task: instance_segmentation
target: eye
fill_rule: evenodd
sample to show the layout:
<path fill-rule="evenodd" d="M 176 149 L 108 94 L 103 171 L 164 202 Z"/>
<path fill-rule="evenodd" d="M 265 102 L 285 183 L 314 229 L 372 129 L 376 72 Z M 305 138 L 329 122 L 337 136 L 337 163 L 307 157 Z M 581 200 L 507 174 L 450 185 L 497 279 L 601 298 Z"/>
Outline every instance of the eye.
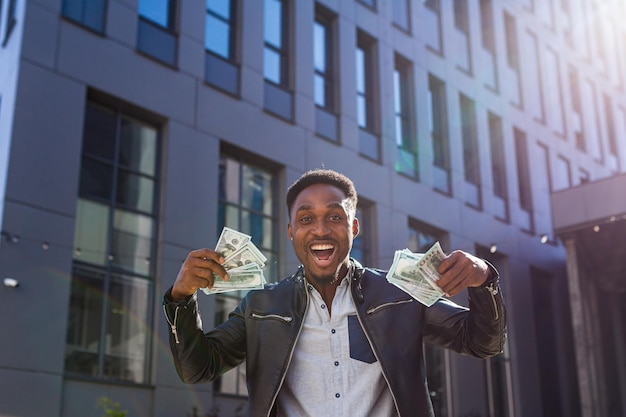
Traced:
<path fill-rule="evenodd" d="M 299 222 L 302 223 L 310 223 L 312 220 L 313 219 L 309 216 L 304 216 L 300 218 Z"/>
<path fill-rule="evenodd" d="M 335 214 L 330 216 L 331 221 L 340 221 L 342 220 L 342 216 Z"/>

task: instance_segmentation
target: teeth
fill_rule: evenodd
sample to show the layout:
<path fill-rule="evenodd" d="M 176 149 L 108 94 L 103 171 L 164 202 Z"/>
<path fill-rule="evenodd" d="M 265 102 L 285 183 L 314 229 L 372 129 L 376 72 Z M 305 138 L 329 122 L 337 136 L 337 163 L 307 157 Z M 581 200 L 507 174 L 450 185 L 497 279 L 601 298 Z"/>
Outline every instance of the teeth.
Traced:
<path fill-rule="evenodd" d="M 316 245 L 312 245 L 311 248 L 313 250 L 330 250 L 334 248 L 334 246 L 330 244 L 314 244 Z"/>

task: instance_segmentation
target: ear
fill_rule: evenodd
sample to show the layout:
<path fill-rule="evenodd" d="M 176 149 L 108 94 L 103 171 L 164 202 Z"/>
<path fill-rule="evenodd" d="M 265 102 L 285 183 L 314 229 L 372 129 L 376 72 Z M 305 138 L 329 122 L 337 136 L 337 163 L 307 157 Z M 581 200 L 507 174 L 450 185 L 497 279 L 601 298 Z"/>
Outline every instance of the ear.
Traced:
<path fill-rule="evenodd" d="M 291 223 L 288 223 L 288 231 L 287 229 L 289 239 L 292 240 L 293 240 L 293 235 L 292 230 Z"/>
<path fill-rule="evenodd" d="M 353 239 L 357 237 L 359 233 L 360 229 L 360 227 L 358 219 L 355 217 L 352 224 Z"/>

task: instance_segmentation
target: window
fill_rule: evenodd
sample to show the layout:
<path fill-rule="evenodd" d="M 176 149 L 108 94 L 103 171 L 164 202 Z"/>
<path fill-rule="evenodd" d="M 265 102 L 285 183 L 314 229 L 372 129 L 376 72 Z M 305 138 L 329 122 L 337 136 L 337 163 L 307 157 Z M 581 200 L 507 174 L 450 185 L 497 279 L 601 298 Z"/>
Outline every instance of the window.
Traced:
<path fill-rule="evenodd" d="M 584 133 L 584 120 L 582 116 L 582 110 L 580 86 L 576 68 L 570 66 L 568 70 L 568 74 L 569 88 L 571 96 L 571 109 L 573 113 L 573 120 L 574 118 L 573 128 L 575 136 L 576 146 L 580 151 L 586 151 L 586 141 Z"/>
<path fill-rule="evenodd" d="M 428 344 L 423 344 L 426 367 L 428 388 L 434 411 L 436 416 L 444 416 L 449 415 L 448 402 L 449 391 L 448 393 L 450 367 L 449 354 L 443 348 L 439 348 Z M 418 253 L 424 253 L 437 241 L 444 245 L 447 238 L 445 232 L 414 219 L 409 219 L 408 224 L 408 233 L 407 248 L 413 252 Z"/>
<path fill-rule="evenodd" d="M 450 162 L 447 115 L 447 110 L 445 84 L 440 80 L 434 76 L 429 74 L 429 121 L 433 150 L 434 188 L 447 194 L 451 194 Z"/>
<path fill-rule="evenodd" d="M 334 46 L 332 37 L 333 31 L 331 24 L 334 19 L 327 18 L 320 13 L 317 13 L 313 28 L 313 35 L 314 47 L 313 51 L 314 71 L 314 95 L 315 105 L 335 111 L 335 95 L 333 77 Z"/>
<path fill-rule="evenodd" d="M 424 18 L 425 27 L 423 32 L 426 39 L 426 44 L 428 48 L 439 55 L 443 55 L 444 52 L 442 38 L 442 21 L 440 0 L 424 0 L 425 11 Z"/>
<path fill-rule="evenodd" d="M 106 0 L 64 0 L 63 3 L 62 10 L 63 16 L 92 30 L 99 33 L 104 33 L 104 29 L 106 9 L 107 5 Z"/>
<path fill-rule="evenodd" d="M 360 129 L 360 149 L 361 154 L 371 159 L 379 161 L 380 156 L 380 142 L 377 135 L 378 123 L 378 117 L 376 79 L 376 43 L 373 38 L 358 30 L 357 36 L 356 59 L 356 86 L 357 122 Z"/>
<path fill-rule="evenodd" d="M 482 51 L 487 52 L 480 55 L 484 60 L 489 61 L 484 63 L 483 79 L 486 85 L 496 91 L 498 91 L 498 74 L 496 60 L 496 54 L 495 33 L 493 13 L 493 6 L 491 0 L 480 0 L 480 21 L 481 31 Z"/>
<path fill-rule="evenodd" d="M 288 51 L 288 35 L 286 2 L 282 0 L 264 0 L 264 75 L 265 79 L 277 85 L 288 88 L 289 84 Z"/>
<path fill-rule="evenodd" d="M 159 130 L 156 125 L 115 108 L 89 101 L 85 114 L 82 161 L 76 215 L 73 266 L 65 357 L 65 369 L 66 373 L 146 384 L 149 380 L 150 346 L 154 269 L 156 242 L 159 161 Z"/>
<path fill-rule="evenodd" d="M 585 119 L 585 136 L 587 139 L 587 144 L 589 154 L 597 161 L 603 161 L 602 136 L 599 116 L 598 99 L 596 92 L 595 84 L 590 79 L 585 79 L 582 83 L 582 109 Z"/>
<path fill-rule="evenodd" d="M 488 118 L 489 131 L 491 154 L 491 168 L 493 184 L 493 194 L 498 198 L 494 207 L 496 211 L 496 216 L 501 219 L 507 221 L 509 217 L 508 200 L 507 181 L 506 164 L 503 139 L 502 119 L 489 111 Z"/>
<path fill-rule="evenodd" d="M 213 86 L 234 95 L 239 95 L 239 66 L 236 58 L 237 20 L 236 0 L 206 0 L 205 35 L 205 81 Z"/>
<path fill-rule="evenodd" d="M 176 66 L 177 40 L 177 36 L 175 32 L 177 15 L 177 0 L 139 0 L 139 14 L 137 47 L 139 51 L 161 62 L 170 66 Z"/>
<path fill-rule="evenodd" d="M 372 265 L 373 263 L 371 245 L 371 239 L 374 234 L 372 229 L 374 212 L 374 204 L 363 199 L 359 198 L 356 213 L 356 217 L 359 221 L 360 230 L 358 235 L 354 238 L 350 257 L 355 259 L 363 265 Z"/>
<path fill-rule="evenodd" d="M 314 73 L 314 99 L 316 106 L 316 134 L 333 141 L 338 141 L 337 90 L 338 84 L 336 80 L 337 69 L 336 60 L 337 43 L 336 28 L 336 15 L 316 4 L 316 13 L 313 28 L 313 51 Z"/>
<path fill-rule="evenodd" d="M 6 46 L 8 42 L 12 32 L 17 22 L 17 0 L 8 0 L 8 7 L 5 26 L 5 34 L 2 46 Z"/>
<path fill-rule="evenodd" d="M 492 0 L 480 0 L 480 7 L 481 39 L 483 47 L 492 54 L 495 55 L 496 51 L 495 38 L 495 32 L 493 14 L 493 9 Z"/>
<path fill-rule="evenodd" d="M 509 72 L 510 78 L 512 78 L 513 89 L 508 92 L 512 98 L 512 103 L 518 107 L 522 107 L 523 103 L 519 54 L 517 32 L 516 23 L 514 18 L 506 12 L 504 12 L 504 21 L 506 40 L 507 61 L 508 67 L 511 71 Z"/>
<path fill-rule="evenodd" d="M 474 101 L 462 94 L 459 94 L 463 148 L 464 173 L 466 184 L 465 197 L 468 204 L 477 208 L 482 208 L 481 193 L 480 169 L 475 106 Z"/>
<path fill-rule="evenodd" d="M 415 132 L 415 119 L 412 75 L 413 71 L 413 66 L 411 62 L 397 53 L 395 56 L 395 66 L 393 74 L 394 114 L 396 144 L 398 149 L 398 157 L 396 163 L 396 170 L 411 177 L 417 177 L 418 173 L 417 160 L 417 142 Z"/>
<path fill-rule="evenodd" d="M 356 75 L 357 97 L 357 118 L 358 126 L 362 128 L 366 128 L 374 131 L 376 127 L 376 117 L 374 95 L 374 67 L 373 53 L 374 45 L 372 41 L 364 35 L 359 33 L 356 54 Z"/>
<path fill-rule="evenodd" d="M 530 169 L 526 135 L 524 132 L 514 127 L 514 136 L 517 168 L 519 197 L 520 208 L 531 215 L 533 206 L 532 199 L 532 192 L 530 174 Z M 524 228 L 529 231 L 533 231 L 532 222 L 532 216 L 529 217 L 528 221 Z"/>
<path fill-rule="evenodd" d="M 472 68 L 470 34 L 468 7 L 467 0 L 454 0 L 454 9 L 455 29 L 454 33 L 455 39 L 455 44 L 459 46 L 455 52 L 457 67 L 466 72 L 471 74 Z"/>
<path fill-rule="evenodd" d="M 557 191 L 571 187 L 571 176 L 570 165 L 569 160 L 559 155 L 556 160 L 555 168 L 554 173 L 554 182 L 553 180 L 554 191 Z"/>
<path fill-rule="evenodd" d="M 278 223 L 277 219 L 278 201 L 276 194 L 277 184 L 276 167 L 262 161 L 257 157 L 243 158 L 240 149 L 222 149 L 219 170 L 218 213 L 216 242 L 224 226 L 230 227 L 251 236 L 252 241 L 268 259 L 264 273 L 267 282 L 275 282 L 279 272 L 277 268 L 278 250 Z M 247 396 L 245 366 L 243 364 L 221 376 L 214 384 L 214 391 L 236 395 Z M 215 325 L 221 323 L 227 319 L 228 314 L 236 307 L 243 296 L 245 292 L 232 292 L 216 295 Z"/>
<path fill-rule="evenodd" d="M 396 26 L 405 31 L 410 33 L 411 29 L 411 13 L 410 4 L 409 0 L 392 0 L 392 16 L 393 22 Z"/>
<path fill-rule="evenodd" d="M 510 67 L 518 72 L 520 68 L 519 61 L 519 56 L 516 24 L 515 19 L 511 15 L 504 11 L 505 32 L 506 34 L 507 58 L 507 62 Z"/>
<path fill-rule="evenodd" d="M 554 132 L 565 139 L 565 117 L 563 109 L 561 79 L 559 62 L 557 53 L 552 48 L 547 48 L 545 55 L 546 60 L 543 72 L 547 78 L 545 93 L 547 116 L 547 122 Z"/>
<path fill-rule="evenodd" d="M 545 193 L 546 199 L 549 199 L 549 195 L 553 190 L 553 178 L 551 166 L 550 149 L 543 143 L 537 141 L 537 148 L 538 150 L 536 160 L 534 166 L 534 172 L 538 173 L 535 186 L 539 192 Z"/>
<path fill-rule="evenodd" d="M 528 56 L 525 56 L 526 70 L 525 79 L 529 94 L 526 95 L 527 103 L 527 108 L 538 122 L 545 123 L 545 112 L 543 88 L 541 76 L 541 64 L 539 55 L 538 42 L 536 34 L 530 31 L 525 31 L 526 39 L 526 49 L 528 52 Z"/>
<path fill-rule="evenodd" d="M 612 101 L 610 96 L 607 93 L 603 94 L 604 108 L 606 120 L 609 154 L 616 156 L 618 155 L 617 142 L 615 122 Z"/>
<path fill-rule="evenodd" d="M 265 81 L 264 102 L 265 109 L 276 115 L 288 120 L 293 120 L 292 95 L 290 91 L 289 44 L 289 15 L 288 2 L 284 0 L 264 0 L 264 64 L 263 68 Z"/>

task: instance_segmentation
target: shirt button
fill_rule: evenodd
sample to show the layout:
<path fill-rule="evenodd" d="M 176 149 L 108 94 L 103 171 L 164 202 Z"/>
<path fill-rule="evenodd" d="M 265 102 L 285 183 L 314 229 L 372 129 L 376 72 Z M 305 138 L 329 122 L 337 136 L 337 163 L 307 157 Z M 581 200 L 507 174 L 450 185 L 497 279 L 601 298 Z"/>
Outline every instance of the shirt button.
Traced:
<path fill-rule="evenodd" d="M 336 398 L 340 398 L 340 394 L 338 393 L 336 393 L 335 396 Z"/>
<path fill-rule="evenodd" d="M 337 361 L 335 361 L 334 364 L 335 366 L 339 366 L 339 362 Z"/>
<path fill-rule="evenodd" d="M 322 304 L 321 307 L 323 309 L 327 308 L 326 307 L 325 304 Z"/>
<path fill-rule="evenodd" d="M 334 330 L 333 328 L 331 331 L 332 334 L 335 334 L 336 332 L 335 328 Z"/>

